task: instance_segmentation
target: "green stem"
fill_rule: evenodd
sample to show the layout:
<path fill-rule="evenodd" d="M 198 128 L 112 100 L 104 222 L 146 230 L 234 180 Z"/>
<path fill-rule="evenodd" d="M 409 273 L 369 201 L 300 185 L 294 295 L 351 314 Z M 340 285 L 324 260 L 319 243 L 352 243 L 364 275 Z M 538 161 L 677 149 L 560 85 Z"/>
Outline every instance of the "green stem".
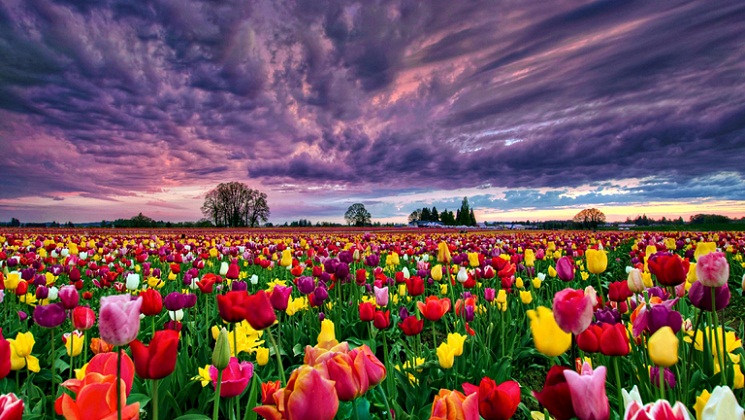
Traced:
<path fill-rule="evenodd" d="M 664 367 L 662 367 L 658 366 L 658 372 L 660 391 L 661 399 L 666 399 L 665 394 L 665 388 Z"/>
<path fill-rule="evenodd" d="M 117 356 L 117 381 L 116 385 L 117 415 L 117 420 L 122 420 L 122 412 L 121 389 L 121 374 L 122 356 L 122 352 L 118 345 L 116 346 Z"/>
<path fill-rule="evenodd" d="M 54 327 L 51 330 L 51 348 L 52 352 L 51 363 L 51 370 L 52 378 L 51 376 L 52 390 L 52 415 L 53 417 L 55 412 L 54 405 L 56 397 L 56 391 L 55 368 L 56 355 L 55 346 L 55 340 Z"/>
<path fill-rule="evenodd" d="M 498 309 L 500 313 L 500 324 L 501 346 L 501 357 L 505 357 L 505 338 L 504 333 L 505 335 L 504 326 L 504 313 L 499 307 Z"/>
<path fill-rule="evenodd" d="M 281 381 L 281 386 L 284 386 L 286 383 L 285 374 L 281 358 L 279 346 L 278 347 L 277 343 L 274 338 L 270 328 L 268 328 L 265 330 L 268 334 L 271 342 L 274 348 L 277 361 L 278 365 L 279 373 Z"/>
<path fill-rule="evenodd" d="M 435 324 L 436 323 L 432 322 L 432 328 L 433 348 L 436 352 L 437 347 L 436 334 Z"/>
<path fill-rule="evenodd" d="M 151 323 L 152 337 L 154 337 L 155 333 L 155 316 L 151 316 Z"/>
<path fill-rule="evenodd" d="M 352 402 L 353 419 L 355 420 L 359 420 L 359 415 L 357 409 L 357 398 L 355 398 Z"/>
<path fill-rule="evenodd" d="M 70 335 L 70 366 L 68 370 L 68 379 L 71 379 L 74 368 L 74 343 L 75 331 L 73 331 Z"/>
<path fill-rule="evenodd" d="M 234 355 L 237 359 L 238 354 L 237 337 L 237 323 L 233 323 L 232 325 L 233 333 L 233 342 L 234 346 L 233 347 L 234 351 Z"/>
<path fill-rule="evenodd" d="M 717 355 L 720 367 L 720 373 L 721 383 L 723 386 L 727 385 L 725 361 L 726 345 L 724 329 L 724 325 L 722 325 L 722 340 L 719 344 L 719 337 L 717 337 L 717 330 L 719 329 L 718 314 L 716 310 L 716 301 L 715 288 L 710 288 L 711 294 L 711 303 L 714 325 L 713 335 L 717 350 Z"/>
<path fill-rule="evenodd" d="M 214 398 L 213 415 L 213 420 L 217 420 L 218 418 L 220 398 L 221 385 L 223 370 L 219 370 L 216 385 L 216 390 Z"/>
<path fill-rule="evenodd" d="M 159 400 L 158 396 L 159 380 L 155 379 L 151 380 L 152 387 L 151 394 L 153 410 L 153 420 L 159 420 L 159 408 L 158 404 Z"/>
<path fill-rule="evenodd" d="M 625 408 L 623 402 L 623 398 L 621 385 L 620 372 L 618 364 L 618 357 L 612 357 L 613 366 L 615 371 L 615 377 L 617 390 L 618 406 L 618 413 L 624 412 Z"/>
<path fill-rule="evenodd" d="M 385 405 L 388 420 L 393 420 L 393 418 L 386 394 L 382 387 L 377 387 L 380 392 L 382 396 L 383 401 Z"/>

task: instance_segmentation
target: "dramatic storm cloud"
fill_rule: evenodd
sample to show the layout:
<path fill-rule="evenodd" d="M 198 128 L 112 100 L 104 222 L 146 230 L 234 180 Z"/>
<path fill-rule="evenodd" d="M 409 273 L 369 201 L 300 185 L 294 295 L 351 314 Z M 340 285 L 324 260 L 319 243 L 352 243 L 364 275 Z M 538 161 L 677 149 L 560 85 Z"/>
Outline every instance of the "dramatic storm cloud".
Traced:
<path fill-rule="evenodd" d="M 0 220 L 18 217 L 25 221 L 91 221 L 131 216 L 140 211 L 156 219 L 197 220 L 204 193 L 220 182 L 238 180 L 268 193 L 274 223 L 294 219 L 339 220 L 350 203 L 363 201 L 377 220 L 402 222 L 413 209 L 426 205 L 454 209 L 467 194 L 482 220 L 567 217 L 586 206 L 606 206 L 615 219 L 647 208 L 649 213 L 683 215 L 706 211 L 745 216 L 745 48 L 745 3 L 738 1 L 387 1 L 367 2 L 331 1 L 61 0 L 0 0 Z"/>

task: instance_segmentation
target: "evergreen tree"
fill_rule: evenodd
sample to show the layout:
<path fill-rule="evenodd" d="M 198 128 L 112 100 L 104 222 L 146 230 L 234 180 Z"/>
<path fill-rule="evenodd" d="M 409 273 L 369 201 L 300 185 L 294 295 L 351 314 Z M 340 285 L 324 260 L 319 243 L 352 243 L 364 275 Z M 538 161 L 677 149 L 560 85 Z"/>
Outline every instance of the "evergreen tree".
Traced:
<path fill-rule="evenodd" d="M 425 222 L 427 222 L 431 221 L 431 214 L 429 208 L 425 207 L 424 207 L 421 212 L 421 220 Z"/>
<path fill-rule="evenodd" d="M 440 221 L 440 216 L 435 206 L 433 206 L 431 213 L 431 215 L 432 221 L 436 222 Z"/>
<path fill-rule="evenodd" d="M 473 209 L 471 209 L 470 212 L 469 221 L 469 225 L 472 226 L 476 226 L 477 222 L 476 221 Z"/>

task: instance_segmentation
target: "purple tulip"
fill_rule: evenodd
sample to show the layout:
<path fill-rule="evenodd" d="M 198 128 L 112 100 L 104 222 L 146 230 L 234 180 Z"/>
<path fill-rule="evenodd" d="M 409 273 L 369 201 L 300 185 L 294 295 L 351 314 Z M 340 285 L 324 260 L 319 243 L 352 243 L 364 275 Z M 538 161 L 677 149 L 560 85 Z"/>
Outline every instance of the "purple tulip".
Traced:
<path fill-rule="evenodd" d="M 335 273 L 337 268 L 340 262 L 336 259 L 328 259 L 324 261 L 324 271 L 328 273 Z"/>
<path fill-rule="evenodd" d="M 184 309 L 186 309 L 191 308 L 195 306 L 197 302 L 197 295 L 192 293 L 191 293 L 184 295 Z"/>
<path fill-rule="evenodd" d="M 177 292 L 170 292 L 164 299 L 164 305 L 168 311 L 177 311 L 182 309 L 185 307 L 186 301 L 185 295 L 181 293 Z"/>
<path fill-rule="evenodd" d="M 314 291 L 314 299 L 316 303 L 320 305 L 321 304 L 328 298 L 328 292 L 326 288 L 319 285 Z"/>
<path fill-rule="evenodd" d="M 297 285 L 298 289 L 302 294 L 307 295 L 313 292 L 315 288 L 315 286 L 313 278 L 309 276 L 300 276 L 297 281 Z"/>
<path fill-rule="evenodd" d="M 368 255 L 365 259 L 365 265 L 373 267 L 378 266 L 380 262 L 380 258 L 379 255 L 375 254 L 370 254 L 372 255 Z"/>
<path fill-rule="evenodd" d="M 36 274 L 34 277 L 34 279 L 33 284 L 37 286 L 46 286 L 46 276 L 42 274 Z"/>
<path fill-rule="evenodd" d="M 664 378 L 668 388 L 670 389 L 675 388 L 676 384 L 677 384 L 675 376 L 673 372 L 669 368 L 664 368 Z M 659 367 L 653 366 L 650 370 L 650 380 L 654 386 L 659 387 L 660 380 L 659 375 Z"/>
<path fill-rule="evenodd" d="M 349 275 L 349 267 L 346 263 L 342 262 L 337 265 L 335 273 L 336 278 L 341 281 L 346 279 Z"/>
<path fill-rule="evenodd" d="M 69 278 L 71 282 L 76 282 L 80 280 L 81 278 L 81 274 L 78 268 L 77 267 L 73 267 L 72 269 L 71 267 L 69 274 Z"/>
<path fill-rule="evenodd" d="M 474 310 L 474 306 L 470 305 L 466 305 L 465 308 L 465 318 L 466 322 L 472 322 L 474 318 L 475 313 Z"/>
<path fill-rule="evenodd" d="M 616 324 L 621 322 L 621 315 L 616 308 L 605 307 L 607 308 L 598 309 L 595 313 L 595 318 L 597 322 L 612 324 Z"/>
<path fill-rule="evenodd" d="M 682 328 L 682 317 L 680 313 L 671 309 L 666 305 L 654 305 L 649 312 L 648 323 L 650 334 L 654 334 L 656 331 L 665 326 L 670 327 L 675 334 Z"/>
<path fill-rule="evenodd" d="M 108 343 L 117 346 L 125 345 L 136 339 L 139 332 L 140 324 L 139 316 L 143 298 L 139 297 L 133 301 L 129 295 L 115 295 L 101 298 L 100 302 L 99 323 L 99 329 L 101 338 Z"/>
<path fill-rule="evenodd" d="M 401 306 L 399 309 L 399 318 L 403 320 L 404 319 L 410 316 L 410 315 L 406 307 L 405 306 Z"/>
<path fill-rule="evenodd" d="M 246 291 L 247 289 L 247 283 L 244 281 L 235 281 L 231 282 L 231 290 L 234 291 Z"/>
<path fill-rule="evenodd" d="M 17 313 L 19 317 L 20 321 L 24 321 L 28 318 L 28 314 L 26 312 L 22 311 L 18 311 Z"/>
<path fill-rule="evenodd" d="M 55 328 L 62 324 L 66 318 L 66 314 L 64 308 L 59 304 L 53 304 L 38 306 L 34 309 L 33 318 L 38 325 L 45 328 Z"/>
<path fill-rule="evenodd" d="M 705 311 L 711 311 L 712 300 L 711 295 L 712 288 L 703 285 L 700 281 L 696 281 L 690 288 L 688 294 L 689 299 L 694 306 Z M 717 311 L 721 310 L 726 307 L 729 303 L 731 295 L 728 284 L 714 288 L 715 294 L 715 306 Z"/>
<path fill-rule="evenodd" d="M 21 278 L 26 281 L 29 282 L 33 279 L 35 274 L 36 274 L 36 270 L 32 268 L 21 269 Z"/>
<path fill-rule="evenodd" d="M 37 299 L 47 299 L 49 294 L 49 289 L 45 286 L 38 286 L 35 294 Z"/>
<path fill-rule="evenodd" d="M 338 255 L 338 259 L 343 263 L 348 264 L 352 262 L 353 260 L 353 254 L 347 250 L 343 251 L 341 251 Z"/>
<path fill-rule="evenodd" d="M 76 286 L 68 285 L 63 287 L 58 291 L 58 296 L 62 305 L 64 309 L 69 310 L 73 309 L 78 306 L 79 302 L 79 293 L 75 287 Z"/>

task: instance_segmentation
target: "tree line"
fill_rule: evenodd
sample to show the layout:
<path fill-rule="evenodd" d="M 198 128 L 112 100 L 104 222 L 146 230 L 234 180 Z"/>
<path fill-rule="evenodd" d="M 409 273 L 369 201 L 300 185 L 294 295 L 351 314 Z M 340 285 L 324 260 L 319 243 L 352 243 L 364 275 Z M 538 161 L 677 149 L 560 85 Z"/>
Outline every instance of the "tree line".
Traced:
<path fill-rule="evenodd" d="M 414 210 L 408 217 L 409 223 L 428 222 L 438 222 L 448 226 L 475 226 L 477 223 L 473 210 L 469 205 L 467 197 L 464 197 L 460 208 L 456 210 L 456 214 L 446 209 L 439 213 L 435 205 L 430 209 L 426 207 Z"/>

